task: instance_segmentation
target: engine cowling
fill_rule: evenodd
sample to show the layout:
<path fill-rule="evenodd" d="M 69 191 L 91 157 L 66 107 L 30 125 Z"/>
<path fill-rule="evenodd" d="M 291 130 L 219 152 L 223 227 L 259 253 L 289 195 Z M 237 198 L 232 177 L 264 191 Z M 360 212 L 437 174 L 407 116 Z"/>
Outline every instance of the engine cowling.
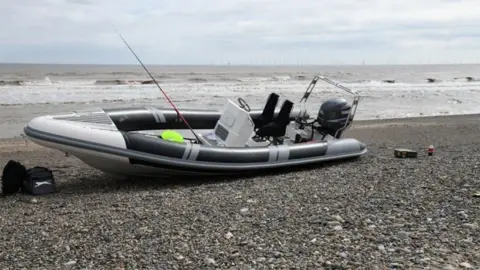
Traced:
<path fill-rule="evenodd" d="M 351 105 L 343 98 L 333 98 L 324 102 L 320 107 L 317 117 L 317 121 L 321 126 L 321 128 L 327 131 L 330 135 L 334 136 L 336 132 L 340 129 L 344 127 L 348 120 L 348 116 L 351 109 Z"/>

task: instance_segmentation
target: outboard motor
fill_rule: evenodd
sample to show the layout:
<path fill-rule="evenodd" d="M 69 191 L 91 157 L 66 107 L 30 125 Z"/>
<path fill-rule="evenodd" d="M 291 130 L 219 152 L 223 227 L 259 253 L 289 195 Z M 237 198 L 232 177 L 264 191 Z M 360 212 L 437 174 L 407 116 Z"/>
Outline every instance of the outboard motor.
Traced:
<path fill-rule="evenodd" d="M 325 132 L 332 136 L 335 136 L 335 134 L 338 130 L 343 128 L 348 120 L 348 116 L 351 109 L 351 107 L 345 99 L 341 98 L 332 98 L 323 103 L 320 108 L 317 117 L 317 121 L 321 126 L 316 129 L 320 132 Z M 337 139 L 340 138 L 342 132 L 339 132 L 336 137 Z"/>

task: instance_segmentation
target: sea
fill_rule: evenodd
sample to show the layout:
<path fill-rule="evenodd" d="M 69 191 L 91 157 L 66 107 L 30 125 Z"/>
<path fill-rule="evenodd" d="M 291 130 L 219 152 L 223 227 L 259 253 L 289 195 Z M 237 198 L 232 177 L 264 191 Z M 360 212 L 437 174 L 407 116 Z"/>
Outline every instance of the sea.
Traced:
<path fill-rule="evenodd" d="M 262 108 L 269 93 L 274 92 L 278 93 L 282 99 L 288 99 L 298 104 L 314 76 L 320 74 L 360 94 L 361 98 L 357 110 L 356 119 L 376 119 L 480 113 L 480 64 L 458 65 L 401 65 L 313 66 L 241 66 L 229 65 L 207 66 L 146 66 L 179 110 L 183 108 L 221 109 L 228 98 L 235 102 L 240 96 L 253 108 Z M 148 73 L 139 65 L 68 65 L 46 64 L 0 64 L 0 138 L 20 136 L 26 123 L 35 116 L 65 112 L 79 109 L 148 106 L 171 108 L 167 100 L 155 84 L 151 83 Z M 312 116 L 316 114 L 322 102 L 330 98 L 342 97 L 352 101 L 352 95 L 320 80 L 310 97 L 306 106 Z"/>

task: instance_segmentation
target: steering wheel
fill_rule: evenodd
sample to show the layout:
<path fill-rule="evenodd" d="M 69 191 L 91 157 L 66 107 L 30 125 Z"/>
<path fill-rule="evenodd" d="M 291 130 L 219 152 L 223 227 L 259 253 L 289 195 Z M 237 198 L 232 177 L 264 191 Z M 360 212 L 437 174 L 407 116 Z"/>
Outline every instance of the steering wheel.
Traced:
<path fill-rule="evenodd" d="M 251 110 L 249 106 L 245 100 L 241 98 L 236 99 L 238 100 L 239 106 L 241 108 L 248 112 L 252 111 Z"/>

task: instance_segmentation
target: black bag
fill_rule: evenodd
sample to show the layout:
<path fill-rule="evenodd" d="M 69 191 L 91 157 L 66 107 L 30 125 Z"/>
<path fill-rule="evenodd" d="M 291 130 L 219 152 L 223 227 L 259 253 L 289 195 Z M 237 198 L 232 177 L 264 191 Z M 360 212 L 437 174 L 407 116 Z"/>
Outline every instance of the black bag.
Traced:
<path fill-rule="evenodd" d="M 27 170 L 27 176 L 23 182 L 22 190 L 27 193 L 35 195 L 39 195 L 51 193 L 55 192 L 55 182 L 54 177 L 52 171 L 47 168 L 37 166 Z"/>
<path fill-rule="evenodd" d="M 27 176 L 27 171 L 24 165 L 14 160 L 10 160 L 4 168 L 2 175 L 2 194 L 13 194 L 19 191 L 22 186 L 22 182 Z"/>

